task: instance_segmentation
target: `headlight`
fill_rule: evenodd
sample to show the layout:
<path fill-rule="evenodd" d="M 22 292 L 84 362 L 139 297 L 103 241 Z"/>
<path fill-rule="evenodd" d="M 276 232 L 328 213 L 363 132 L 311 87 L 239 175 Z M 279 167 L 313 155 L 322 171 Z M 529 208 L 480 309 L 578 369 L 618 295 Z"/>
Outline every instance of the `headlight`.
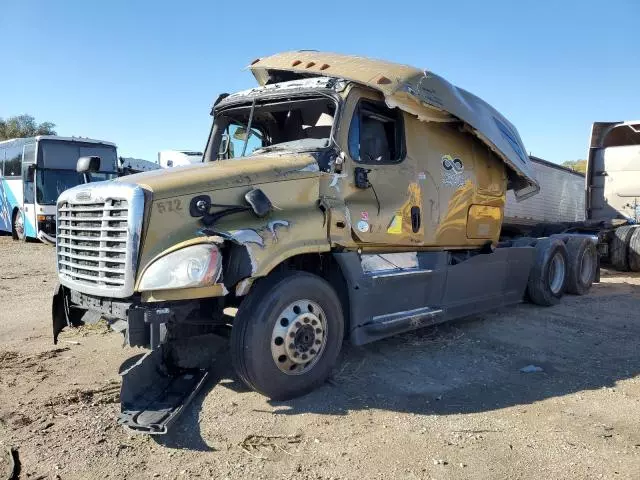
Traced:
<path fill-rule="evenodd" d="M 217 246 L 201 244 L 183 248 L 158 259 L 147 268 L 140 282 L 139 290 L 144 291 L 206 286 L 215 283 L 219 278 L 221 267 L 221 257 Z"/>

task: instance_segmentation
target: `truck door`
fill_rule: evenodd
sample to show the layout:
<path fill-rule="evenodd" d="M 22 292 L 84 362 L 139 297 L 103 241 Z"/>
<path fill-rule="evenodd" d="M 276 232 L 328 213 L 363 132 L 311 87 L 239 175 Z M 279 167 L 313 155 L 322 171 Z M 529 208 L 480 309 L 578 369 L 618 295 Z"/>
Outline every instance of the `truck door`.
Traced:
<path fill-rule="evenodd" d="M 350 219 L 353 238 L 359 243 L 390 245 L 418 245 L 423 242 L 422 199 L 415 162 L 407 156 L 403 112 L 399 109 L 388 108 L 373 92 L 356 95 L 354 91 L 347 102 L 344 118 L 348 119 L 347 146 L 346 156 L 342 174 L 348 180 L 339 184 L 344 188 L 342 194 Z M 338 187 L 338 177 L 329 186 Z"/>

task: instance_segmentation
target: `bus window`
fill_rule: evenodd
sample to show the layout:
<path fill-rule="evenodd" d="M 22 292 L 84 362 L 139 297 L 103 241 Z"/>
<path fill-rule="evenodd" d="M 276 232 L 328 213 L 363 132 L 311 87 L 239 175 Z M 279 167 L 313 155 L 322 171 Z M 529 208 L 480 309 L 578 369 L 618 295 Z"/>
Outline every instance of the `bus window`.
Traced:
<path fill-rule="evenodd" d="M 5 152 L 6 158 L 5 157 L 4 174 L 5 177 L 21 177 L 22 151 L 22 145 L 18 146 L 12 146 L 7 148 Z"/>

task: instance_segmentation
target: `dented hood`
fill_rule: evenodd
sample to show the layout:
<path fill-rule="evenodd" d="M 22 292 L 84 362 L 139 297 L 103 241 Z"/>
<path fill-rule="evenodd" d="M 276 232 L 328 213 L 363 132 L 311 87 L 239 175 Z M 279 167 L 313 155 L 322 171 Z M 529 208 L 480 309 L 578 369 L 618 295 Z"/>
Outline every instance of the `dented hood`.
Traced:
<path fill-rule="evenodd" d="M 321 175 L 317 164 L 313 156 L 307 153 L 271 154 L 250 156 L 235 160 L 225 160 L 157 170 L 121 177 L 117 181 L 127 183 L 137 184 L 153 193 L 154 200 L 169 198 L 178 196 L 251 185 L 304 178 Z"/>
<path fill-rule="evenodd" d="M 262 86 L 270 81 L 283 79 L 282 73 L 287 72 L 287 79 L 315 76 L 324 76 L 340 78 L 365 85 L 383 93 L 389 106 L 400 108 L 424 121 L 444 122 L 460 121 L 503 160 L 510 170 L 511 186 L 519 201 L 539 192 L 539 185 L 522 141 L 516 129 L 509 121 L 490 105 L 474 95 L 453 85 L 438 75 L 409 66 L 355 56 L 309 51 L 288 52 L 254 60 L 249 68 Z"/>

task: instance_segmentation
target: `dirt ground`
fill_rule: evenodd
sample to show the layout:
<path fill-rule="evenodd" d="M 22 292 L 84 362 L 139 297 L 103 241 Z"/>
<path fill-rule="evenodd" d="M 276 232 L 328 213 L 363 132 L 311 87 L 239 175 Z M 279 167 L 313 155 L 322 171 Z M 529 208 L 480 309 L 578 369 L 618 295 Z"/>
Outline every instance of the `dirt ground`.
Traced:
<path fill-rule="evenodd" d="M 56 348 L 51 339 L 50 298 L 56 281 L 53 248 L 36 243 L 20 244 L 3 235 L 0 239 L 0 473 L 8 464 L 13 446 L 22 479 L 157 478 L 194 478 L 367 479 L 384 478 L 483 479 L 640 478 L 640 276 L 603 272 L 602 282 L 586 297 L 566 297 L 561 305 L 547 309 L 524 304 L 466 320 L 397 337 L 360 348 L 346 347 L 332 380 L 314 393 L 291 402 L 273 402 L 241 386 L 226 356 L 217 360 L 210 384 L 198 396 L 167 436 L 132 435 L 114 423 L 119 407 L 119 369 L 124 361 L 142 351 L 122 347 L 122 338 L 101 326 L 65 332 Z M 543 372 L 523 373 L 520 369 L 529 365 L 540 366 Z"/>

